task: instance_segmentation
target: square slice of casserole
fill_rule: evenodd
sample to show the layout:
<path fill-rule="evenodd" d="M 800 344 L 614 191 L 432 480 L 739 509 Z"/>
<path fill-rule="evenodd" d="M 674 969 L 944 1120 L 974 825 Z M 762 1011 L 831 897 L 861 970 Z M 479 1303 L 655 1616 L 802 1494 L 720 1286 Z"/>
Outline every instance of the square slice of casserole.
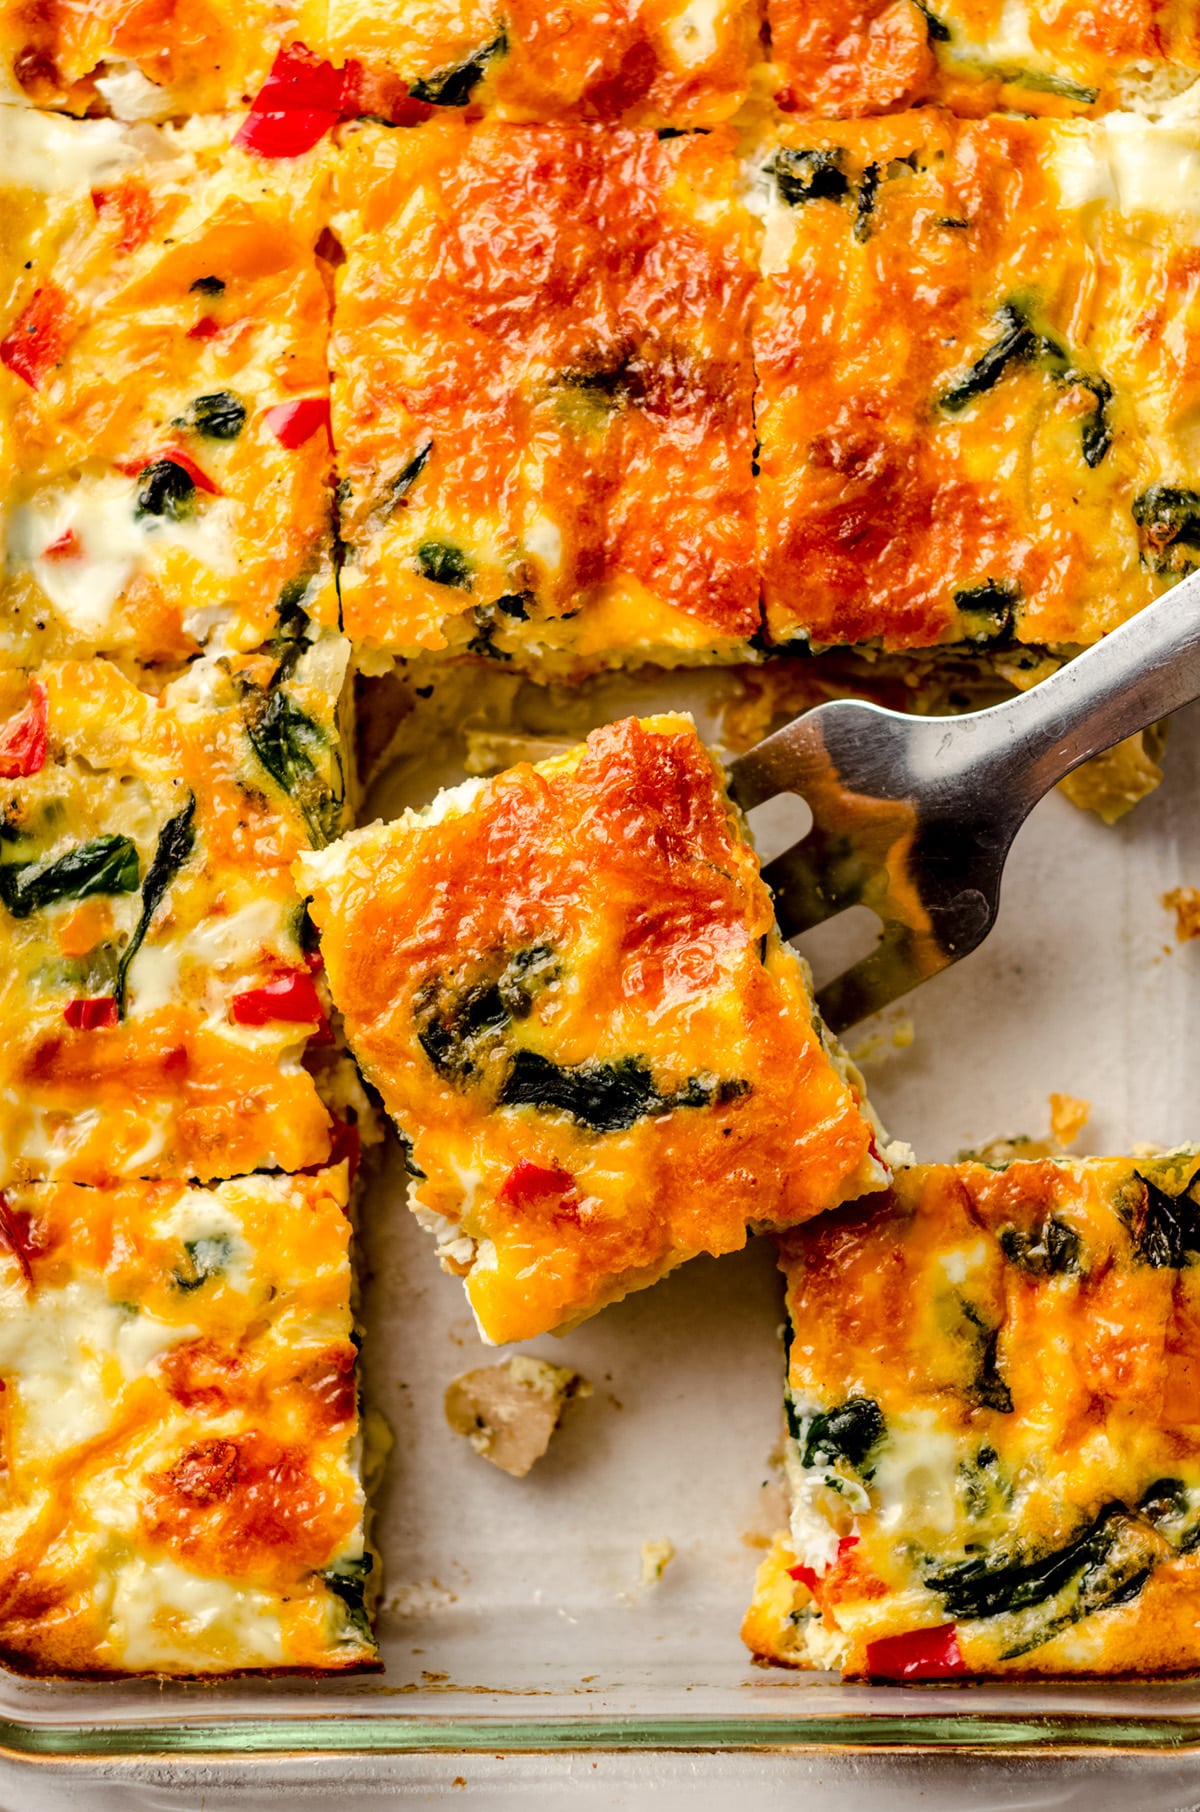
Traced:
<path fill-rule="evenodd" d="M 339 63 L 356 62 L 358 99 L 362 113 L 411 125 L 443 108 L 480 110 L 530 122 L 563 119 L 658 127 L 702 127 L 730 118 L 748 94 L 751 61 L 757 57 L 761 7 L 756 0 L 626 0 L 616 7 L 591 0 L 561 0 L 551 8 L 532 0 L 429 0 L 419 8 L 395 9 L 378 0 L 310 0 L 300 8 L 300 34 L 309 45 Z"/>
<path fill-rule="evenodd" d="M 1032 114 L 1065 114 L 1136 107 L 1157 112 L 1186 94 L 1200 73 L 1200 21 L 1191 0 L 1122 0 L 1121 5 L 1033 5 L 1024 0 L 841 0 L 768 0 L 772 55 L 780 83 L 776 98 L 789 110 L 836 116 L 880 113 L 936 99 L 969 116 L 1006 108 Z"/>
<path fill-rule="evenodd" d="M 771 639 L 913 651 L 941 644 L 1070 648 L 1095 641 L 1200 561 L 1200 454 L 1192 427 L 1200 404 L 1200 317 L 1192 278 L 1200 235 L 1200 127 L 1158 125 L 1130 115 L 1071 122 L 1005 118 L 966 120 L 929 109 L 881 119 L 834 123 L 798 118 L 781 125 L 761 164 L 766 227 L 754 335 L 760 456 L 757 542 Z"/>
<path fill-rule="evenodd" d="M 334 836 L 347 819 L 337 709 L 349 651 L 338 636 L 310 641 L 302 633 L 260 655 L 199 660 L 157 698 L 139 690 L 109 662 L 66 662 L 0 678 L 0 1181 L 62 1179 L 93 1183 L 136 1176 L 223 1176 L 260 1168 L 294 1169 L 327 1159 L 333 1125 L 305 1061 L 309 1045 L 328 1063 L 327 995 L 311 954 L 304 911 L 289 870 L 295 855 Z"/>
<path fill-rule="evenodd" d="M 818 1024 L 803 963 L 777 934 L 770 896 L 722 786 L 721 772 L 683 716 L 627 720 L 593 732 L 586 744 L 537 767 L 526 764 L 444 793 L 425 811 L 366 828 L 297 863 L 350 1045 L 411 1147 L 414 1212 L 437 1236 L 444 1267 L 461 1274 L 482 1334 L 490 1343 L 529 1338 L 580 1320 L 696 1255 L 740 1249 L 750 1225 L 788 1226 L 889 1179 L 859 1082 Z"/>
<path fill-rule="evenodd" d="M 346 561 L 340 580 L 345 632 L 368 649 L 405 656 L 449 650 L 564 674 L 628 662 L 730 659 L 744 653 L 760 622 L 753 542 L 753 379 L 748 330 L 756 222 L 738 200 L 739 166 L 728 132 L 660 138 L 652 131 L 466 124 L 454 118 L 399 132 L 368 125 L 348 130 L 337 167 L 335 227 L 347 254 L 337 273 L 333 404 Z"/>
<path fill-rule="evenodd" d="M 69 1184 L 25 1185 L 0 1194 L 0 1434 L 4 1464 L 0 1512 L 0 1660 L 34 1674 L 161 1673 L 192 1675 L 267 1668 L 342 1669 L 372 1662 L 375 1651 L 365 1604 L 373 1565 L 365 1543 L 350 1281 L 345 1164 L 310 1175 L 242 1178 L 206 1188 L 165 1181 L 91 1189 Z"/>
<path fill-rule="evenodd" d="M 778 1663 L 900 1680 L 1000 1674 L 1150 1674 L 1196 1670 L 1200 1651 L 1200 1151 L 1183 1150 L 1157 1158 L 1018 1161 L 996 1170 L 974 1162 L 899 1171 L 890 1192 L 844 1208 L 782 1241 L 790 1335 L 785 1452 L 792 1499 L 791 1525 L 762 1566 L 743 1635 L 756 1654 Z"/>
<path fill-rule="evenodd" d="M 235 121 L 195 119 L 180 127 L 131 126 L 7 109 L 0 145 L 0 471 L 5 493 L 5 564 L 0 580 L 0 655 L 22 663 L 95 654 L 148 663 L 184 660 L 208 642 L 251 648 L 273 629 L 278 604 L 302 599 L 309 613 L 336 627 L 337 605 L 332 574 L 332 455 L 328 429 L 328 294 L 314 246 L 322 227 L 323 153 L 266 160 L 230 144 Z"/>

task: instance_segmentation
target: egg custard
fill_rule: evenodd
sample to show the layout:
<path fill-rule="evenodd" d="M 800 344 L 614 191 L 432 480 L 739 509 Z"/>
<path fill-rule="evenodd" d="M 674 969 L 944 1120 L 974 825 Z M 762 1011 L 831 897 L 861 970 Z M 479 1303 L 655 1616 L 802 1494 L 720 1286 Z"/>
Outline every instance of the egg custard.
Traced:
<path fill-rule="evenodd" d="M 371 1663 L 375 1653 L 364 1607 L 373 1563 L 365 1545 L 349 1271 L 346 1165 L 304 1176 L 247 1177 L 205 1188 L 174 1182 L 128 1183 L 97 1190 L 70 1184 L 27 1184 L 0 1193 L 0 1425 L 5 1484 L 0 1499 L 0 1658 L 17 1670 L 39 1674 L 153 1673 L 191 1675 L 266 1668 L 341 1669 Z"/>
<path fill-rule="evenodd" d="M 789 1324 L 785 1448 L 792 1521 L 762 1565 L 743 1637 L 758 1656 L 784 1665 L 841 1669 L 846 1676 L 910 1680 L 998 1674 L 1154 1674 L 1196 1670 L 1200 1653 L 1200 1151 L 1184 1150 L 1151 1159 L 1060 1159 L 921 1167 L 898 1172 L 889 1191 L 825 1216 L 782 1241 Z"/>
<path fill-rule="evenodd" d="M 310 615 L 335 627 L 332 453 L 328 428 L 328 292 L 314 247 L 323 225 L 324 153 L 269 160 L 229 142 L 237 120 L 193 120 L 179 127 L 122 127 L 112 120 L 72 120 L 10 107 L 0 135 L 0 455 L 5 498 L 5 561 L 0 581 L 0 658 L 28 666 L 44 659 L 102 654 L 143 663 L 179 662 L 210 642 L 251 649 L 272 633 L 279 600 L 302 598 Z"/>
<path fill-rule="evenodd" d="M 758 554 L 771 641 L 916 650 L 954 643 L 990 651 L 1013 642 L 1065 650 L 1095 641 L 1200 561 L 1200 465 L 1191 424 L 1200 405 L 1199 323 L 1192 276 L 1200 227 L 1200 129 L 1117 115 L 1105 121 L 965 120 L 928 110 L 844 124 L 797 119 L 780 125 L 759 166 L 765 234 L 754 330 L 758 455 Z"/>
<path fill-rule="evenodd" d="M 94 1184 L 125 1177 L 216 1177 L 262 1168 L 296 1169 L 326 1160 L 335 1128 L 305 1062 L 306 1046 L 330 1039 L 327 1002 L 290 864 L 299 851 L 328 842 L 348 819 L 336 707 L 349 653 L 340 637 L 311 639 L 294 623 L 294 638 L 258 656 L 199 660 L 156 699 L 104 661 L 55 663 L 34 674 L 0 675 L 0 1167 L 0 1183 L 61 1178 Z"/>
<path fill-rule="evenodd" d="M 818 1023 L 804 964 L 777 934 L 769 893 L 722 788 L 721 773 L 686 717 L 666 716 L 611 724 L 565 755 L 443 793 L 426 811 L 364 829 L 297 861 L 350 1045 L 410 1146 L 414 1213 L 437 1236 L 442 1265 L 460 1275 L 487 1342 L 527 1339 L 582 1319 L 699 1253 L 739 1250 L 751 1225 L 788 1226 L 888 1180 L 890 1170 L 857 1077 Z"/>
<path fill-rule="evenodd" d="M 1151 111 L 1167 108 L 1193 86 L 1200 72 L 1200 20 L 1190 0 L 1119 0 L 1119 4 L 1032 5 L 1027 0 L 815 0 L 767 0 L 772 56 L 780 84 L 775 97 L 785 109 L 838 117 L 884 112 L 923 102 L 940 101 L 969 116 L 1000 109 L 1057 114 L 1113 110 L 1135 105 Z"/>
<path fill-rule="evenodd" d="M 760 621 L 753 527 L 753 378 L 748 329 L 754 273 L 754 220 L 736 199 L 741 172 L 730 133 L 674 136 L 575 125 L 523 128 L 447 119 L 400 132 L 369 125 L 348 129 L 336 167 L 334 229 L 346 253 L 338 272 L 332 352 L 334 431 L 339 456 L 343 627 L 369 653 L 472 652 L 555 676 L 623 662 L 723 660 L 745 654 Z"/>

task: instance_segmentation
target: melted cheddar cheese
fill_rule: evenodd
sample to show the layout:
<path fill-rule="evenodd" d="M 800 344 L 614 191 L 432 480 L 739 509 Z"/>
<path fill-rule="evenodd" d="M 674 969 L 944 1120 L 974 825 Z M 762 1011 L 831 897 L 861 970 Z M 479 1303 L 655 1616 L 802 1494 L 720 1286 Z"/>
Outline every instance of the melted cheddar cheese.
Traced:
<path fill-rule="evenodd" d="M 67 1184 L 25 1185 L 0 1194 L 0 1655 L 9 1666 L 40 1674 L 143 1672 L 191 1675 L 251 1668 L 344 1668 L 369 1663 L 375 1655 L 362 1604 L 372 1564 L 364 1542 L 349 1263 L 345 1165 L 306 1177 L 251 1177 L 205 1189 L 176 1182 L 136 1183 L 98 1190 Z"/>
<path fill-rule="evenodd" d="M 156 120 L 238 106 L 256 91 L 267 71 L 291 10 L 284 0 L 257 0 L 235 7 L 230 0 L 90 0 L 86 7 L 67 0 L 0 0 L 0 103 L 18 103 L 77 114 L 108 113 L 123 120 Z"/>
<path fill-rule="evenodd" d="M 1098 1674 L 1194 1671 L 1200 1653 L 1200 1153 L 1182 1151 L 1159 1158 L 1018 1161 L 994 1170 L 974 1162 L 901 1171 L 890 1192 L 842 1209 L 782 1241 L 791 1334 L 786 1396 L 791 1525 L 763 1564 L 743 1635 L 756 1653 L 780 1663 L 901 1679 L 977 1674 Z"/>
<path fill-rule="evenodd" d="M 747 328 L 753 273 L 754 220 L 735 200 L 738 165 L 726 133 L 673 137 L 572 126 L 521 129 L 448 120 L 392 133 L 373 125 L 350 130 L 337 165 L 334 226 L 347 254 L 337 273 L 333 401 L 345 562 L 340 581 L 345 631 L 358 643 L 399 654 L 454 650 L 564 673 L 623 661 L 729 659 L 744 651 L 760 620 L 752 534 L 753 379 Z"/>
<path fill-rule="evenodd" d="M 0 656 L 16 662 L 101 653 L 148 662 L 178 661 L 217 640 L 248 649 L 271 633 L 281 596 L 302 594 L 309 614 L 336 627 L 337 607 L 332 575 L 332 457 L 328 431 L 328 294 L 314 246 L 322 225 L 323 155 L 268 162 L 229 144 L 229 125 L 219 120 L 172 128 L 128 127 L 8 109 L 0 142 L 0 349 L 5 561 L 0 583 Z"/>
<path fill-rule="evenodd" d="M 308 45 L 341 64 L 359 64 L 357 100 L 362 112 L 410 125 L 442 108 L 472 107 L 520 120 L 620 121 L 630 125 L 702 127 L 731 117 L 747 94 L 752 60 L 758 55 L 759 0 L 624 0 L 601 7 L 593 0 L 504 0 L 435 0 L 400 12 L 378 0 L 310 0 L 300 8 L 300 34 Z"/>
<path fill-rule="evenodd" d="M 1100 111 L 1136 104 L 1150 110 L 1161 108 L 1188 91 L 1200 73 L 1200 22 L 1191 0 L 1118 0 L 1114 3 L 1034 5 L 1034 0 L 831 0 L 767 0 L 772 52 L 780 83 L 776 98 L 784 108 L 835 116 L 868 115 L 935 99 L 969 116 L 1007 108 L 1029 113 Z"/>
<path fill-rule="evenodd" d="M 780 127 L 759 169 L 765 231 L 754 335 L 761 476 L 758 485 L 759 560 L 772 639 L 913 649 L 946 642 L 1072 645 L 1091 642 L 1141 607 L 1200 558 L 1200 452 L 1193 426 L 1200 400 L 1200 318 L 1194 280 L 1200 249 L 1200 130 L 1117 115 L 1107 121 L 961 120 L 931 110 L 846 125 L 800 119 Z"/>
<path fill-rule="evenodd" d="M 334 996 L 359 1063 L 411 1145 L 416 1216 L 437 1233 L 444 1265 L 462 1275 L 481 1331 L 489 1343 L 525 1339 L 581 1319 L 698 1253 L 740 1249 L 749 1224 L 791 1225 L 888 1179 L 862 1095 L 816 1023 L 804 965 L 776 933 L 769 893 L 722 792 L 720 773 L 686 718 L 669 716 L 601 728 L 570 754 L 444 794 L 425 812 L 365 829 L 296 864 L 301 887 L 310 893 Z"/>
<path fill-rule="evenodd" d="M 221 1176 L 273 1165 L 292 1170 L 327 1158 L 331 1119 L 302 1060 L 309 1038 L 328 1036 L 321 979 L 310 976 L 302 905 L 290 877 L 290 863 L 300 851 L 329 840 L 344 822 L 344 787 L 335 708 L 348 652 L 338 637 L 310 643 L 302 635 L 281 653 L 197 662 L 156 700 L 105 662 L 55 664 L 34 676 L 0 676 L 0 722 L 42 711 L 46 744 L 35 770 L 0 785 L 0 1182 L 61 1178 L 91 1183 L 136 1176 Z"/>

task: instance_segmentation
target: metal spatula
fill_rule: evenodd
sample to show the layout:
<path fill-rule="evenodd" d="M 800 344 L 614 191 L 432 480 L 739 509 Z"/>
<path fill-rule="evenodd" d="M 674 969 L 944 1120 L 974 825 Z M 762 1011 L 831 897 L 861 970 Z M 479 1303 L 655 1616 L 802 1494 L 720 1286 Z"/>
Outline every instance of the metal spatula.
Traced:
<path fill-rule="evenodd" d="M 1200 696 L 1200 579 L 1196 573 L 1028 692 L 970 716 L 913 718 L 865 702 L 840 700 L 816 707 L 730 763 L 731 793 L 745 811 L 783 792 L 801 795 L 814 815 L 809 834 L 765 865 L 783 935 L 790 938 L 856 904 L 867 904 L 883 922 L 876 949 L 819 990 L 818 1002 L 826 1022 L 839 1033 L 978 947 L 996 920 L 1003 866 L 1017 830 L 1039 798 L 1076 766 Z"/>

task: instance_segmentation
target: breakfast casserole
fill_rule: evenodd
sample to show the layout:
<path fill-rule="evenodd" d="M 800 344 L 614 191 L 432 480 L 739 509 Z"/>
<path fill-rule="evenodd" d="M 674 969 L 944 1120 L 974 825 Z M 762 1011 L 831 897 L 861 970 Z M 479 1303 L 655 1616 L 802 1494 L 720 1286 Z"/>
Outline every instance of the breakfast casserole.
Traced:
<path fill-rule="evenodd" d="M 1188 92 L 1200 74 L 1200 18 L 1191 0 L 1118 0 L 1118 4 L 1036 4 L 1022 0 L 767 0 L 772 59 L 780 81 L 775 97 L 782 108 L 837 117 L 877 113 L 936 99 L 969 116 L 996 109 L 1059 114 L 1117 109 L 1134 104 L 1157 111 Z"/>
<path fill-rule="evenodd" d="M 1195 1669 L 1200 1658 L 1200 1155 L 1194 1148 L 1149 1159 L 1043 1159 L 990 1168 L 976 1162 L 901 1170 L 888 1192 L 838 1210 L 782 1240 L 789 1318 L 785 1449 L 792 1521 L 762 1565 L 743 1637 L 758 1656 L 797 1667 L 840 1668 L 846 1676 L 913 1680 L 984 1674 L 1154 1674 Z"/>
<path fill-rule="evenodd" d="M 338 450 L 344 630 L 369 653 L 469 652 L 562 675 L 620 662 L 722 660 L 744 655 L 760 621 L 753 529 L 753 375 L 748 334 L 756 223 L 737 198 L 741 172 L 732 133 L 673 135 L 572 125 L 525 128 L 442 119 L 403 132 L 370 125 L 347 128 L 336 167 L 334 228 L 342 245 L 332 346 L 334 437 Z"/>
<path fill-rule="evenodd" d="M 100 653 L 143 662 L 181 661 L 214 639 L 250 649 L 271 633 L 280 599 L 303 600 L 310 615 L 337 627 L 332 567 L 332 456 L 328 428 L 328 292 L 314 247 L 323 223 L 324 150 L 279 160 L 229 142 L 237 120 L 134 127 L 8 108 L 0 123 L 0 356 L 5 562 L 0 584 L 0 657 L 27 665 L 49 658 Z"/>
<path fill-rule="evenodd" d="M 95 1190 L 72 1184 L 26 1184 L 0 1193 L 0 1424 L 5 1484 L 0 1510 L 0 1657 L 21 1671 L 52 1675 L 145 1672 L 188 1675 L 262 1668 L 342 1669 L 372 1662 L 375 1653 L 364 1606 L 374 1569 L 364 1538 L 344 1164 L 301 1177 L 248 1177 L 207 1188 L 175 1182 L 133 1182 Z"/>
<path fill-rule="evenodd" d="M 120 1177 L 211 1177 L 270 1167 L 293 1169 L 326 1160 L 336 1128 L 303 1061 L 307 1044 L 331 1038 L 323 980 L 289 864 L 300 851 L 329 841 L 344 822 L 345 801 L 336 707 L 348 653 L 340 637 L 300 637 L 275 653 L 196 662 L 156 700 L 103 661 L 54 663 L 32 675 L 0 675 L 0 1175 L 0 1183 L 60 1178 L 96 1184 Z"/>
<path fill-rule="evenodd" d="M 86 6 L 55 0 L 0 0 L 0 102 L 78 114 L 107 114 L 130 121 L 163 119 L 239 106 L 259 88 L 289 23 L 290 8 L 281 0 L 254 0 L 237 7 L 229 0 L 90 0 Z"/>
<path fill-rule="evenodd" d="M 415 1215 L 436 1235 L 443 1266 L 461 1275 L 482 1335 L 490 1344 L 525 1339 L 578 1321 L 699 1253 L 739 1250 L 751 1225 L 788 1226 L 889 1180 L 889 1167 L 857 1077 L 818 1022 L 803 961 L 778 937 L 769 892 L 722 787 L 721 773 L 686 717 L 671 715 L 607 725 L 566 755 L 443 792 L 426 811 L 365 828 L 297 862 L 351 1048 L 409 1145 Z"/>
<path fill-rule="evenodd" d="M 759 163 L 758 192 L 766 226 L 754 332 L 758 458 L 758 552 L 771 640 L 918 650 L 949 643 L 990 647 L 1013 642 L 1066 650 L 1095 641 L 1200 561 L 1200 470 L 1192 425 L 1200 400 L 1199 321 L 1193 275 L 1200 222 L 1200 129 L 1117 115 L 1103 121 L 967 120 L 930 109 L 844 124 L 800 118 L 780 124 Z"/>
<path fill-rule="evenodd" d="M 343 66 L 357 64 L 358 105 L 363 112 L 410 125 L 441 109 L 483 109 L 521 120 L 621 121 L 633 125 L 698 127 L 729 118 L 747 95 L 752 62 L 759 56 L 760 9 L 757 0 L 627 0 L 600 8 L 590 0 L 557 0 L 553 6 L 520 0 L 435 0 L 399 12 L 378 0 L 309 0 L 299 8 L 302 40 Z"/>

